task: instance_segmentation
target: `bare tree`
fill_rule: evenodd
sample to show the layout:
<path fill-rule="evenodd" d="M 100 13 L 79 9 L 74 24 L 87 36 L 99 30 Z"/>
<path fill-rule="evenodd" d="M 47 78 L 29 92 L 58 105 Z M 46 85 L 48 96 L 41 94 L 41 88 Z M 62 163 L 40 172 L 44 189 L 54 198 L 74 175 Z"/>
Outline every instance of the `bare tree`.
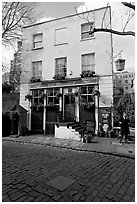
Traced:
<path fill-rule="evenodd" d="M 14 42 L 17 40 L 21 39 L 22 35 L 22 27 L 27 24 L 30 23 L 34 22 L 34 18 L 33 20 L 31 13 L 32 14 L 34 7 L 36 4 L 37 3 L 29 2 L 3 2 L 2 5 L 2 44 L 5 45 L 14 45 Z"/>
<path fill-rule="evenodd" d="M 122 5 L 126 6 L 127 8 L 128 6 L 127 18 L 125 23 L 122 28 L 122 31 L 115 30 L 109 27 L 109 28 L 107 27 L 111 24 L 109 23 L 107 26 L 104 22 L 105 17 L 108 7 L 109 9 L 108 5 L 110 4 L 107 4 L 106 11 L 105 11 L 103 16 L 102 18 L 102 22 L 100 26 L 101 27 L 94 27 L 92 26 L 90 30 L 90 33 L 88 34 L 92 35 L 93 33 L 100 32 L 106 32 L 118 35 L 125 36 L 129 35 L 130 36 L 134 36 L 135 38 L 135 32 L 130 30 L 131 31 L 126 31 L 126 28 L 129 23 L 131 20 L 135 15 L 135 4 L 133 2 L 127 3 L 129 2 L 122 2 Z M 83 16 L 83 19 L 85 19 L 89 24 L 90 22 L 88 18 L 88 14 L 87 17 Z M 111 21 L 112 19 L 112 18 L 114 14 L 114 12 L 111 17 Z M 79 17 L 81 17 L 82 18 L 79 14 L 80 13 L 77 13 Z"/>

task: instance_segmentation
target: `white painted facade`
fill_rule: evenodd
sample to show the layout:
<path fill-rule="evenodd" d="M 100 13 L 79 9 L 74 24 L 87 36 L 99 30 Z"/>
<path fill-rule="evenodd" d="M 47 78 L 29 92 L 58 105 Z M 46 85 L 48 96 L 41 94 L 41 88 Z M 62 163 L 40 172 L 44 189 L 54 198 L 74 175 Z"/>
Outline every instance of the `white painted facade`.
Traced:
<path fill-rule="evenodd" d="M 20 103 L 24 108 L 29 109 L 29 102 L 25 100 L 25 95 L 29 93 L 31 84 L 30 83 L 30 79 L 32 76 L 32 62 L 38 61 L 42 61 L 42 81 L 47 80 L 52 81 L 55 74 L 55 58 L 67 57 L 67 74 L 66 78 L 69 79 L 81 77 L 80 76 L 82 68 L 81 61 L 81 56 L 85 54 L 91 53 L 95 53 L 95 76 L 98 76 L 99 84 L 95 86 L 95 89 L 98 89 L 100 93 L 99 102 L 96 98 L 95 116 L 96 120 L 96 129 L 98 129 L 98 108 L 107 107 L 113 107 L 113 81 L 112 74 L 113 76 L 112 50 L 112 34 L 103 32 L 98 33 L 94 33 L 94 37 L 84 40 L 81 39 L 81 24 L 86 23 L 85 19 L 84 19 L 82 14 L 79 16 L 76 14 L 56 19 L 26 27 L 23 32 L 23 41 L 22 64 L 22 70 L 20 90 Z M 105 24 L 110 26 L 110 7 L 108 7 L 107 10 L 104 8 L 92 11 L 90 11 L 88 16 L 88 12 L 83 15 L 87 16 L 89 20 L 94 22 L 96 27 L 100 27 L 101 25 L 104 14 L 106 12 L 104 19 Z M 38 33 L 43 33 L 43 43 L 42 49 L 33 49 L 33 35 Z M 60 29 L 65 30 L 65 38 L 63 34 L 62 36 L 63 44 L 58 44 L 60 40 L 57 39 L 58 35 L 58 30 L 62 30 Z M 79 110 L 77 106 L 76 109 L 77 117 L 79 114 Z M 36 85 L 35 89 L 40 85 Z"/>

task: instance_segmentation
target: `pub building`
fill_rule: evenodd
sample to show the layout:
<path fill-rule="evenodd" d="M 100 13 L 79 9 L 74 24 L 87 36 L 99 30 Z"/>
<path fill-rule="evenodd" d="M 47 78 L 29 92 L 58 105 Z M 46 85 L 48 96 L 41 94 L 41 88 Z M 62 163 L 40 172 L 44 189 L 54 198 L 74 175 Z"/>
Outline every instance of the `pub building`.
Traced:
<path fill-rule="evenodd" d="M 112 34 L 108 33 L 96 33 L 90 34 L 90 31 L 95 25 L 98 26 L 104 12 L 107 14 L 104 16 L 106 22 L 110 22 L 110 6 L 82 13 L 78 15 L 76 14 L 63 17 L 44 22 L 34 24 L 25 27 L 23 32 L 22 53 L 22 61 L 21 70 L 22 68 L 20 91 L 20 105 L 27 110 L 27 127 L 30 133 L 39 133 L 53 135 L 56 137 L 80 140 L 80 139 L 85 127 L 93 133 L 91 134 L 97 134 L 99 130 L 99 124 L 105 123 L 109 125 L 113 123 L 113 83 L 112 42 Z M 82 17 L 84 15 L 88 15 L 90 23 L 85 21 Z"/>

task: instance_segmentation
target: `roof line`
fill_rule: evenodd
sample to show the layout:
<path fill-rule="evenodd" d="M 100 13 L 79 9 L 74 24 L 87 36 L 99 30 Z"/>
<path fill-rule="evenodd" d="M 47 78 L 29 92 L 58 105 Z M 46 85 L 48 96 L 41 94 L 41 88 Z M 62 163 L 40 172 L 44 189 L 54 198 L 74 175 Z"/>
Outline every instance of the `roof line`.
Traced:
<path fill-rule="evenodd" d="M 26 28 L 36 26 L 41 24 L 48 23 L 53 21 L 60 20 L 65 18 L 72 17 L 77 15 L 86 14 L 86 13 L 95 11 L 100 10 L 107 8 L 110 8 L 110 6 L 104 6 L 106 7 L 97 8 L 99 9 L 90 10 L 83 12 L 76 14 L 78 13 L 74 14 L 68 15 L 67 16 L 59 17 L 46 21 L 41 22 L 32 24 L 30 25 L 24 26 L 24 28 Z"/>

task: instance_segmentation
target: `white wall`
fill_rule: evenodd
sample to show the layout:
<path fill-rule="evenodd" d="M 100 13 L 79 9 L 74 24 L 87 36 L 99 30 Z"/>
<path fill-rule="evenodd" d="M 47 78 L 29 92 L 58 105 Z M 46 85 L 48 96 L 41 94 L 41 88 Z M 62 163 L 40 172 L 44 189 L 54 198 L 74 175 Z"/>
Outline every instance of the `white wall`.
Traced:
<path fill-rule="evenodd" d="M 27 84 L 21 84 L 20 87 L 20 105 L 26 109 L 27 110 L 28 110 L 29 104 L 28 100 L 25 100 L 25 95 L 29 94 L 29 85 Z"/>
<path fill-rule="evenodd" d="M 55 68 L 55 58 L 63 57 L 67 57 L 67 67 L 68 73 L 67 77 L 79 77 L 81 72 L 81 55 L 83 54 L 95 52 L 95 70 L 97 75 L 112 74 L 111 59 L 111 35 L 107 33 L 95 33 L 93 39 L 87 40 L 81 40 L 81 24 L 86 22 L 85 20 L 80 18 L 80 17 L 76 15 L 71 17 L 70 17 L 52 21 L 34 26 L 30 27 L 24 29 L 24 35 L 23 33 L 24 38 L 23 45 L 24 52 L 22 56 L 23 58 L 23 63 L 22 68 L 28 70 L 28 71 L 22 80 L 23 82 L 27 82 L 31 76 L 31 71 L 32 61 L 37 61 L 42 60 L 42 68 L 43 68 L 42 72 L 43 80 L 49 80 L 53 79 Z M 63 27 L 67 27 L 67 44 L 55 46 L 55 30 Z M 43 33 L 43 49 L 37 50 L 32 50 L 32 43 L 33 35 L 37 33 Z M 102 17 L 104 13 L 104 10 L 97 10 L 95 13 L 95 25 L 98 26 L 101 24 Z M 69 74 L 71 70 L 73 74 L 70 76 Z M 92 11 L 91 16 L 92 20 L 93 13 Z M 109 11 L 106 16 L 109 17 Z M 104 20 L 107 21 L 109 20 Z"/>

